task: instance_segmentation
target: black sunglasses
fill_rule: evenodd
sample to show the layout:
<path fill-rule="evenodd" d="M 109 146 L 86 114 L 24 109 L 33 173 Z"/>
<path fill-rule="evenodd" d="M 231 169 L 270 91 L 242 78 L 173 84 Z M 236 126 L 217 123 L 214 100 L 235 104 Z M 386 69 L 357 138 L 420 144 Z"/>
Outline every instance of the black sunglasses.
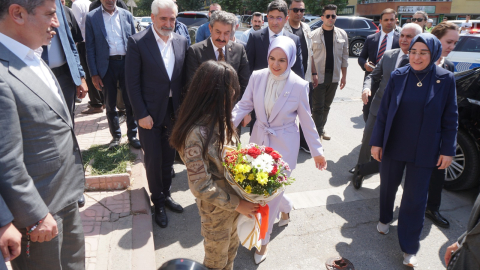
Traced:
<path fill-rule="evenodd" d="M 298 13 L 300 11 L 302 13 L 306 12 L 305 11 L 305 9 L 293 8 L 291 9 L 289 10 L 291 10 L 295 13 Z"/>
<path fill-rule="evenodd" d="M 210 10 L 210 12 L 211 14 L 215 12 L 217 10 Z"/>
<path fill-rule="evenodd" d="M 336 15 L 332 15 L 328 14 L 329 15 L 323 15 L 327 18 L 325 19 L 330 19 L 330 16 L 332 19 L 336 19 L 337 16 Z"/>
<path fill-rule="evenodd" d="M 414 22 L 419 21 L 417 22 L 421 22 L 425 19 L 421 18 L 412 18 L 411 21 Z"/>

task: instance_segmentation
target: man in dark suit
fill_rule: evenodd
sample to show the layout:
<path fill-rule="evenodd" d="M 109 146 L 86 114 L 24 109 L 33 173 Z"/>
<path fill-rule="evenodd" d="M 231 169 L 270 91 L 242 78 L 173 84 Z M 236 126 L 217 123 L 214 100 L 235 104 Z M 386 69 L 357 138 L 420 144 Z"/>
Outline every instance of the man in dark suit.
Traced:
<path fill-rule="evenodd" d="M 152 4 L 152 27 L 134 35 L 129 38 L 125 65 L 129 67 L 129 72 L 126 73 L 126 86 L 135 117 L 139 125 L 139 136 L 143 151 L 147 178 L 151 194 L 151 199 L 155 207 L 155 222 L 164 229 L 168 224 L 168 220 L 165 210 L 165 206 L 175 212 L 183 213 L 183 208 L 171 198 L 170 190 L 175 151 L 169 144 L 169 136 L 173 127 L 175 113 L 179 108 L 183 83 L 183 70 L 185 55 L 188 45 L 186 38 L 174 32 L 175 22 L 178 11 L 177 6 L 170 0 L 154 0 Z"/>
<path fill-rule="evenodd" d="M 22 250 L 26 250 L 27 230 L 32 230 L 29 256 L 23 251 L 11 264 L 14 270 L 25 269 L 33 270 L 56 269 L 71 269 L 80 270 L 85 268 L 85 253 L 83 229 L 77 202 L 84 189 L 84 171 L 78 144 L 75 137 L 72 120 L 58 82 L 49 68 L 34 51 L 51 40 L 53 29 L 59 26 L 55 10 L 63 10 L 60 6 L 56 6 L 55 1 L 15 1 L 7 2 L 3 0 L 0 4 L 0 111 L 0 137 L 3 141 L 0 145 L 0 193 L 13 216 L 13 223 L 22 235 Z M 4 215 L 5 211 L 0 211 L 0 216 Z"/>
<path fill-rule="evenodd" d="M 86 41 L 87 61 L 93 84 L 98 90 L 103 92 L 106 106 L 106 113 L 110 131 L 113 138 L 109 145 L 110 149 L 115 148 L 119 145 L 121 137 L 121 131 L 119 123 L 119 118 L 115 108 L 117 103 L 117 84 L 120 87 L 125 104 L 127 121 L 127 134 L 130 145 L 135 148 L 140 149 L 141 147 L 140 143 L 136 137 L 137 127 L 125 87 L 125 57 L 127 49 L 127 39 L 135 33 L 133 18 L 131 13 L 116 6 L 116 0 L 102 0 L 101 6 L 88 13 L 86 20 Z"/>
<path fill-rule="evenodd" d="M 201 64 L 209 60 L 225 61 L 233 67 L 237 72 L 241 89 L 242 95 L 248 83 L 250 74 L 246 52 L 243 45 L 230 41 L 232 31 L 235 24 L 235 17 L 233 14 L 223 11 L 217 11 L 211 14 L 209 28 L 210 26 L 211 37 L 203 41 L 196 43 L 189 48 L 187 52 L 186 63 L 186 79 L 191 80 L 196 71 Z"/>
<path fill-rule="evenodd" d="M 101 0 L 95 0 L 90 4 L 89 11 L 91 11 L 101 6 L 102 2 Z M 128 7 L 123 0 L 117 0 L 116 2 L 116 6 L 120 8 L 124 9 L 128 11 Z"/>
<path fill-rule="evenodd" d="M 81 42 L 84 40 L 79 26 L 76 20 L 71 8 L 65 5 L 65 0 L 61 0 L 62 5 L 64 10 L 68 25 L 75 43 Z"/>
<path fill-rule="evenodd" d="M 383 10 L 380 17 L 381 31 L 377 33 L 368 36 L 364 43 L 364 46 L 360 55 L 358 58 L 358 62 L 360 66 L 365 72 L 365 77 L 372 72 L 375 67 L 380 61 L 385 51 L 392 49 L 399 48 L 399 33 L 395 31 L 396 24 L 396 11 L 392 9 L 388 8 Z M 373 97 L 378 88 L 378 81 L 370 89 L 369 98 L 368 102 L 363 107 L 363 114 L 364 120 L 366 123 L 368 116 L 371 103 Z"/>

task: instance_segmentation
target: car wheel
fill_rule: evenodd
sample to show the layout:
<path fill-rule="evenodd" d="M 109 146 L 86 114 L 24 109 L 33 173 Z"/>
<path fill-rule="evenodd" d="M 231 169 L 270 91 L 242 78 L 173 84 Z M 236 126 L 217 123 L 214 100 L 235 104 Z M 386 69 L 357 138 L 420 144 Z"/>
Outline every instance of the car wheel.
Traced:
<path fill-rule="evenodd" d="M 458 130 L 456 152 L 451 165 L 446 169 L 446 177 L 444 185 L 445 189 L 452 190 L 463 190 L 472 188 L 479 184 L 479 176 L 480 172 L 479 155 L 477 147 L 471 136 L 466 131 Z"/>
<path fill-rule="evenodd" d="M 364 43 L 364 41 L 360 40 L 356 40 L 354 41 L 353 41 L 350 47 L 350 55 L 359 57 L 363 49 Z"/>

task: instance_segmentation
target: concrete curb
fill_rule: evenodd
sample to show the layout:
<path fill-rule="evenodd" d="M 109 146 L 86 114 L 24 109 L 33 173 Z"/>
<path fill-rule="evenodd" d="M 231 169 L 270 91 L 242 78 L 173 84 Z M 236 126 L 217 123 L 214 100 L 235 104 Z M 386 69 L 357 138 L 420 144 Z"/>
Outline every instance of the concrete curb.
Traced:
<path fill-rule="evenodd" d="M 155 250 L 153 238 L 153 231 L 151 210 L 149 197 L 144 187 L 139 189 L 131 190 L 131 207 L 133 215 L 132 234 L 132 246 L 133 250 L 132 255 L 132 270 L 143 270 L 156 269 L 155 254 Z"/>
<path fill-rule="evenodd" d="M 103 175 L 93 176 L 89 176 L 85 177 L 85 191 L 91 191 L 120 190 L 124 190 L 128 188 L 131 184 L 130 173 L 120 173 L 122 174 Z"/>

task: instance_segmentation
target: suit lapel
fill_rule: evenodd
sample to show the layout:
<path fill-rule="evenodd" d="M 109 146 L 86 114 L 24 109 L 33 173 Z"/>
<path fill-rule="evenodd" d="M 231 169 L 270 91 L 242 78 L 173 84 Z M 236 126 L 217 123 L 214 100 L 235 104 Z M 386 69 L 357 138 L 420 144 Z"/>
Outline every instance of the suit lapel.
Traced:
<path fill-rule="evenodd" d="M 229 41 L 225 47 L 225 60 L 228 64 L 232 65 L 232 60 L 235 58 L 233 57 L 235 53 L 233 49 L 232 51 L 233 43 L 232 41 Z"/>
<path fill-rule="evenodd" d="M 205 54 L 205 58 L 200 62 L 202 63 L 209 60 L 213 60 L 217 61 L 216 55 L 215 54 L 215 50 L 211 42 L 210 37 L 205 40 L 204 48 L 205 47 L 207 48 L 203 51 L 207 52 Z"/>
<path fill-rule="evenodd" d="M 120 22 L 121 26 L 122 36 L 125 46 L 125 51 L 126 49 L 126 44 L 128 44 L 128 40 L 127 33 L 128 29 L 126 24 L 127 20 L 127 18 L 126 14 L 122 9 L 117 7 L 119 14 Z M 152 28 L 151 26 L 150 28 Z"/>
<path fill-rule="evenodd" d="M 278 114 L 281 110 L 288 98 L 291 93 L 293 85 L 293 78 L 289 75 L 287 79 L 286 83 L 282 91 L 277 100 L 276 100 L 269 118 L 269 122 L 272 122 L 273 120 Z M 293 72 L 292 70 L 289 72 Z"/>
<path fill-rule="evenodd" d="M 150 31 L 145 35 L 145 42 L 148 49 L 153 58 L 163 73 L 168 76 L 165 66 L 165 65 L 161 56 L 161 52 L 160 51 L 156 40 L 153 31 L 153 27 L 149 27 L 151 28 L 146 31 Z"/>
<path fill-rule="evenodd" d="M 379 40 L 381 36 L 381 32 L 379 32 L 375 34 L 373 39 L 374 45 L 372 48 L 375 50 L 373 55 L 375 55 L 375 59 L 368 59 L 371 61 L 375 63 L 376 61 L 377 56 L 379 47 L 378 48 L 379 44 Z M 371 60 L 376 60 L 374 61 Z"/>
<path fill-rule="evenodd" d="M 178 76 L 179 76 L 181 72 L 182 62 L 183 57 L 182 57 L 185 50 L 181 50 L 183 49 L 180 40 L 174 35 L 173 34 L 172 46 L 173 46 L 175 62 L 174 66 L 174 70 L 172 76 L 172 81 Z"/>
<path fill-rule="evenodd" d="M 105 26 L 104 19 L 103 21 L 102 7 L 100 7 L 97 11 L 94 17 L 95 17 L 98 22 L 97 21 L 97 25 L 99 25 L 100 29 L 102 32 L 106 40 L 107 38 L 107 36 Z"/>
<path fill-rule="evenodd" d="M 441 83 L 443 82 L 443 78 L 437 74 L 434 75 L 436 76 L 432 76 L 430 83 L 430 87 L 427 99 L 426 106 L 430 102 L 443 86 L 445 84 Z M 434 68 L 436 68 L 435 66 Z"/>
<path fill-rule="evenodd" d="M 268 27 L 267 27 L 262 30 L 261 37 L 262 43 L 264 48 L 263 48 L 265 53 L 262 55 L 266 55 L 268 53 L 268 49 L 270 45 L 269 34 Z M 261 52 L 257 52 L 261 55 L 263 54 Z"/>
<path fill-rule="evenodd" d="M 256 117 L 259 118 L 260 121 L 264 123 L 268 123 L 267 114 L 266 116 L 265 107 L 265 95 L 268 79 L 268 73 L 269 73 L 268 69 L 264 69 L 263 73 L 258 74 L 258 78 L 261 78 L 258 85 L 258 89 L 262 89 L 262 91 L 256 91 L 257 95 L 253 97 L 256 99 L 254 100 L 258 100 L 259 107 L 259 111 L 255 110 Z"/>
<path fill-rule="evenodd" d="M 404 90 L 406 82 L 408 79 L 408 72 L 400 75 L 405 77 L 405 79 L 399 79 L 399 80 L 401 83 L 399 90 L 396 94 L 396 102 L 397 108 L 396 106 L 395 112 L 395 114 L 400 102 L 403 95 Z"/>

